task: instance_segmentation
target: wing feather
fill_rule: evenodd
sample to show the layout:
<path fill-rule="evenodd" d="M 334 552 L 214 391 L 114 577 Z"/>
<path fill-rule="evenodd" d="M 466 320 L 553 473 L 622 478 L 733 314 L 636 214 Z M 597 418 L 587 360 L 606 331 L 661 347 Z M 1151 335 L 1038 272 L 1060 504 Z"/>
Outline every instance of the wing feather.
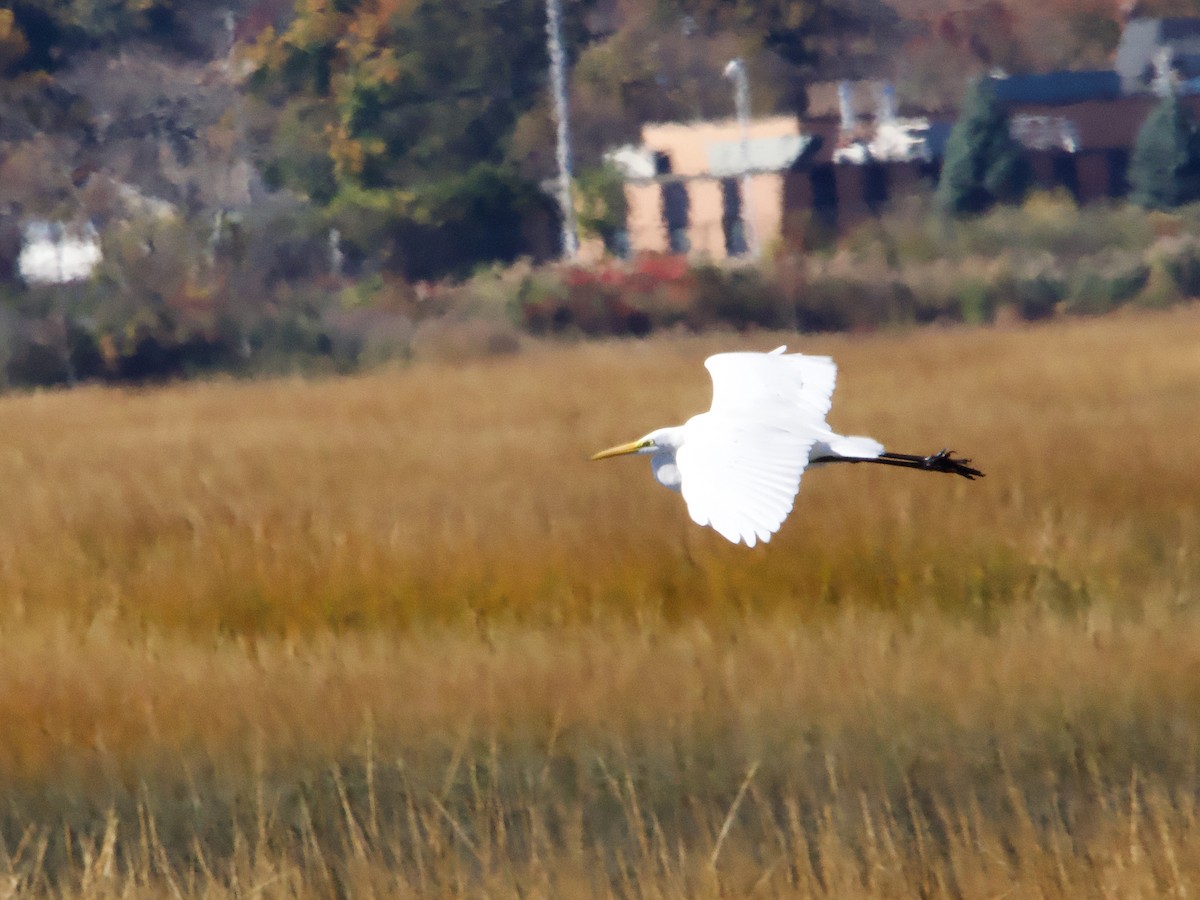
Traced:
<path fill-rule="evenodd" d="M 710 411 L 716 415 L 743 416 L 760 421 L 782 418 L 793 420 L 797 417 L 806 417 L 815 425 L 824 425 L 824 420 L 829 411 L 836 380 L 836 365 L 830 357 L 780 353 L 784 347 L 770 353 L 738 352 L 712 355 L 704 362 L 713 380 L 713 399 Z"/>
<path fill-rule="evenodd" d="M 759 541 L 767 542 L 780 527 L 791 510 L 814 439 L 802 430 L 792 430 L 776 424 L 767 426 L 745 419 L 731 418 L 704 413 L 688 421 L 686 439 L 678 451 L 676 460 L 681 478 L 681 490 L 691 518 L 699 525 L 709 525 L 733 543 L 743 542 L 752 547 Z"/>
<path fill-rule="evenodd" d="M 753 546 L 759 541 L 768 542 L 791 511 L 813 444 L 831 433 L 825 423 L 836 380 L 836 366 L 830 357 L 787 354 L 783 346 L 769 353 L 736 352 L 712 355 L 704 362 L 713 380 L 713 402 L 709 412 L 695 417 L 686 424 L 686 436 L 675 457 L 681 479 L 681 490 L 692 519 L 699 525 L 709 525 L 728 540 Z"/>

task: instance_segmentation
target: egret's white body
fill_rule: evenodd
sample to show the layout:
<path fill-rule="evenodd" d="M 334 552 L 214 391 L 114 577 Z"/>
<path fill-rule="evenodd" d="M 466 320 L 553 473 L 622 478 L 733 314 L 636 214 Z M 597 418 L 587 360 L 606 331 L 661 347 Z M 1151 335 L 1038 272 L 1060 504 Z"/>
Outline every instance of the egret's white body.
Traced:
<path fill-rule="evenodd" d="M 658 483 L 682 493 L 691 518 L 699 525 L 708 525 L 730 541 L 752 547 L 759 541 L 767 542 L 791 512 L 803 472 L 808 465 L 833 462 L 875 462 L 934 471 L 949 471 L 971 479 L 982 474 L 944 452 L 925 457 L 886 453 L 882 444 L 870 437 L 837 435 L 826 423 L 836 379 L 836 365 L 830 357 L 785 353 L 785 346 L 768 353 L 742 352 L 717 354 L 704 361 L 714 383 L 711 410 L 694 416 L 683 425 L 658 429 L 633 442 L 596 453 L 593 460 L 633 453 L 650 455 L 653 474 Z"/>

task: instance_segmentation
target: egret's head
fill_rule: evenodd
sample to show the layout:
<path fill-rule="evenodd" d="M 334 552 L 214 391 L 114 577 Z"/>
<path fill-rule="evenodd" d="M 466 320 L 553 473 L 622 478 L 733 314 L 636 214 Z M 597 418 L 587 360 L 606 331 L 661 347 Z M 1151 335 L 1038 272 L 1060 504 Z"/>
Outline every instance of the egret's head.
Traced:
<path fill-rule="evenodd" d="M 653 454 L 659 449 L 655 442 L 654 435 L 650 434 L 631 442 L 619 445 L 600 451 L 592 456 L 591 460 L 599 460 L 622 455 L 633 454 Z"/>
<path fill-rule="evenodd" d="M 648 454 L 671 453 L 681 445 L 683 436 L 681 427 L 669 427 L 655 430 L 637 440 L 600 451 L 591 457 L 593 461 L 627 454 Z"/>

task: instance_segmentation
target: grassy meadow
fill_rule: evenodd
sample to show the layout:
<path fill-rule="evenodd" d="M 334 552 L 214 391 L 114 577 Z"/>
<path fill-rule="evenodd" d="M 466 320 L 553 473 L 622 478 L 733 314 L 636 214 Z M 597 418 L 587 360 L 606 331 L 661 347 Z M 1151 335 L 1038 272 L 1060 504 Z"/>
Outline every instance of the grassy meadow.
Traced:
<path fill-rule="evenodd" d="M 518 355 L 453 365 L 430 362 L 346 379 L 202 383 L 139 391 L 98 388 L 0 397 L 0 896 L 84 897 L 804 897 L 1183 896 L 1200 888 L 1200 306 L 1029 326 L 933 329 L 846 336 L 723 335 L 529 347 Z M 981 482 L 870 466 L 809 470 L 793 513 L 772 543 L 748 551 L 690 523 L 680 498 L 654 484 L 646 460 L 587 461 L 593 451 L 687 419 L 710 399 L 703 357 L 724 348 L 768 349 L 786 341 L 794 349 L 835 355 L 841 370 L 830 424 L 904 452 L 956 449 L 988 473 Z"/>

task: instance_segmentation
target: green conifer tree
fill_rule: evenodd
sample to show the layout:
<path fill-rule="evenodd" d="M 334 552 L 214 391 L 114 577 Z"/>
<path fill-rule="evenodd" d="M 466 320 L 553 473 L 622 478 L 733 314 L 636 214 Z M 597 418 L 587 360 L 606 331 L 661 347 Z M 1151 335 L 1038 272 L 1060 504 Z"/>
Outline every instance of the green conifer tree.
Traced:
<path fill-rule="evenodd" d="M 985 78 L 973 83 L 967 93 L 959 116 L 948 138 L 937 194 L 940 204 L 952 213 L 965 214 L 982 212 L 995 203 L 1020 199 L 1029 183 L 1029 167 L 1019 144 L 1010 134 L 1008 116 L 996 97 L 991 79 Z"/>
<path fill-rule="evenodd" d="M 1145 208 L 1168 209 L 1200 199 L 1200 153 L 1196 127 L 1177 95 L 1171 92 L 1150 112 L 1138 133 L 1130 162 L 1129 177 L 1131 188 L 1130 200 Z"/>

